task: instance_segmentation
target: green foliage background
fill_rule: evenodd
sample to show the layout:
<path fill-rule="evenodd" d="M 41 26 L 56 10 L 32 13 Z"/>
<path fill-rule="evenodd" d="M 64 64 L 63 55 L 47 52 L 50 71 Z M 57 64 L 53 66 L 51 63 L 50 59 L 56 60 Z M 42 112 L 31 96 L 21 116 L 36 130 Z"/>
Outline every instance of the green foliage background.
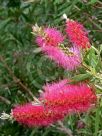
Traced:
<path fill-rule="evenodd" d="M 98 49 L 102 49 L 101 42 L 102 44 L 102 2 L 98 0 L 33 0 L 32 2 L 28 1 L 14 0 L 0 0 L 0 56 L 4 56 L 0 60 L 0 113 L 4 112 L 10 113 L 12 107 L 18 104 L 27 102 L 33 99 L 32 98 L 28 91 L 21 86 L 19 82 L 28 88 L 31 92 L 37 96 L 38 92 L 46 82 L 55 81 L 53 80 L 59 79 L 67 75 L 72 77 L 72 73 L 67 72 L 60 68 L 53 62 L 44 56 L 42 54 L 34 41 L 34 37 L 31 33 L 33 24 L 37 23 L 40 25 L 47 25 L 54 26 L 58 27 L 62 32 L 64 27 L 64 21 L 60 18 L 65 12 L 69 18 L 74 19 L 84 24 L 84 26 L 90 31 L 89 36 L 93 45 Z M 69 116 L 65 121 L 66 126 L 70 127 L 76 136 L 102 136 L 102 122 L 101 124 L 102 116 L 102 105 L 101 105 L 90 114 L 78 116 Z M 15 122 L 12 123 L 8 121 L 0 121 L 0 135 L 3 136 L 65 136 L 64 132 L 60 132 L 54 128 L 48 127 L 50 128 L 28 128 L 21 125 Z M 77 122 L 81 120 L 85 123 L 84 128 L 77 128 Z M 2 99 L 4 98 L 8 99 L 9 101 Z M 5 63 L 7 64 L 5 67 Z"/>

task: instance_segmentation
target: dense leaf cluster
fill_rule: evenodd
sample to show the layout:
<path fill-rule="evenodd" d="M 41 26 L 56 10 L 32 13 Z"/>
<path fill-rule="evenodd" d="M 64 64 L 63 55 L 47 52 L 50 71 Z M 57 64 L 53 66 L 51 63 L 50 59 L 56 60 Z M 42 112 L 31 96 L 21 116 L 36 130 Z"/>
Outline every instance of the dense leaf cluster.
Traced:
<path fill-rule="evenodd" d="M 63 32 L 64 24 L 65 22 L 60 18 L 65 12 L 69 18 L 77 20 L 82 23 L 83 23 L 89 32 L 89 36 L 91 40 L 92 45 L 94 45 L 95 49 L 93 47 L 86 55 L 85 60 L 87 64 L 94 68 L 93 71 L 93 75 L 95 71 L 99 72 L 102 67 L 100 57 L 102 49 L 102 44 L 101 46 L 102 40 L 101 36 L 102 30 L 102 2 L 98 0 L 89 0 L 91 1 L 85 0 L 32 0 L 32 2 L 28 1 L 18 0 L 1 0 L 0 3 L 0 113 L 4 112 L 10 112 L 11 108 L 17 104 L 24 103 L 32 100 L 32 96 L 31 92 L 37 96 L 39 91 L 46 82 L 54 81 L 57 79 L 68 76 L 73 78 L 75 82 L 76 81 L 83 80 L 91 78 L 90 73 L 85 74 L 81 68 L 80 72 L 80 76 L 79 74 L 74 77 L 73 76 L 73 73 L 64 71 L 63 69 L 58 67 L 55 63 L 50 60 L 45 56 L 42 55 L 40 50 L 37 46 L 31 33 L 33 24 L 37 23 L 40 25 L 49 25 L 58 27 Z M 66 126 L 69 126 L 77 136 L 93 136 L 93 134 L 96 136 L 102 136 L 102 124 L 100 121 L 102 118 L 102 104 L 101 104 L 96 110 L 89 114 L 88 112 L 86 116 L 84 114 L 79 116 L 69 116 L 65 121 Z M 11 123 L 7 121 L 0 121 L 0 135 L 3 136 L 55 136 L 59 135 L 60 136 L 66 135 L 62 133 L 53 128 L 29 128 L 19 125 L 15 122 Z M 102 89 L 97 79 L 96 81 L 98 87 L 99 84 L 99 90 Z M 79 123 L 84 124 L 80 126 Z M 94 79 L 92 77 L 92 82 Z"/>

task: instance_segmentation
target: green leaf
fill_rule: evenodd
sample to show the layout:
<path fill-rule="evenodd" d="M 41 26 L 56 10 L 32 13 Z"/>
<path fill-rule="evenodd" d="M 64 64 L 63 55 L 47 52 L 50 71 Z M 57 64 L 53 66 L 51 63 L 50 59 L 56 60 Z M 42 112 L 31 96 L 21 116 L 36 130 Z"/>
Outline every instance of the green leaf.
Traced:
<path fill-rule="evenodd" d="M 97 136 L 98 134 L 99 127 L 100 121 L 100 110 L 99 106 L 97 110 L 96 108 L 96 112 L 95 123 L 95 131 L 94 136 Z"/>
<path fill-rule="evenodd" d="M 73 84 L 73 82 L 78 82 L 86 80 L 91 78 L 92 77 L 90 73 L 86 73 L 84 74 L 80 74 L 75 76 L 71 79 Z"/>
<path fill-rule="evenodd" d="M 90 0 L 92 1 L 88 2 L 88 4 L 94 4 L 99 1 L 97 0 Z"/>
<path fill-rule="evenodd" d="M 6 27 L 11 21 L 11 18 L 9 18 L 0 22 L 0 29 L 2 29 Z"/>
<path fill-rule="evenodd" d="M 98 62 L 98 58 L 96 54 L 96 52 L 92 47 L 89 52 L 88 57 L 89 65 L 93 67 L 94 69 L 96 67 Z"/>

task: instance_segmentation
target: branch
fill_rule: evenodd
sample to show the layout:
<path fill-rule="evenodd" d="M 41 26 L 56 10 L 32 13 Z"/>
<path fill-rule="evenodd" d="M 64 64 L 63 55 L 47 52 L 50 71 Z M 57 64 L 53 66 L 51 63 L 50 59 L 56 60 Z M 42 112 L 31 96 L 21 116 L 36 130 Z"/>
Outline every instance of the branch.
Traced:
<path fill-rule="evenodd" d="M 12 103 L 6 98 L 2 96 L 0 96 L 0 100 L 3 102 L 8 105 Z"/>
<path fill-rule="evenodd" d="M 0 55 L 0 59 L 1 61 L 4 65 L 4 66 L 8 71 L 10 76 L 12 77 L 13 81 L 17 84 L 24 90 L 37 102 L 39 102 L 39 101 L 33 94 L 29 88 L 27 88 L 27 86 L 22 83 L 19 78 L 16 77 L 8 65 L 5 61 L 3 57 Z"/>
<path fill-rule="evenodd" d="M 92 18 L 88 13 L 84 12 L 84 14 L 91 23 L 97 28 L 102 31 L 102 28 L 98 25 L 95 23 L 95 20 L 94 22 Z"/>
<path fill-rule="evenodd" d="M 65 127 L 63 123 L 64 122 L 58 121 L 58 125 L 61 126 L 56 128 L 62 131 L 68 135 L 69 136 L 73 136 L 72 131 L 68 128 Z"/>

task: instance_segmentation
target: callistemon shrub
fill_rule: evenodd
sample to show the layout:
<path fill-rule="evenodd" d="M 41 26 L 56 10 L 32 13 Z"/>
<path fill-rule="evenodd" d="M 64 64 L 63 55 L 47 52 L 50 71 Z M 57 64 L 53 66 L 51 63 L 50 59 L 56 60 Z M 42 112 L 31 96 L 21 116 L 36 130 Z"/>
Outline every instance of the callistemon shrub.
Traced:
<path fill-rule="evenodd" d="M 65 116 L 69 115 L 73 113 L 78 113 L 87 112 L 87 111 L 95 106 L 97 98 L 96 97 L 94 89 L 90 86 L 89 85 L 89 80 L 87 84 L 85 81 L 81 82 L 77 82 L 76 84 L 72 84 L 71 79 L 64 79 L 59 81 L 48 83 L 47 84 L 43 86 L 42 91 L 37 99 L 39 100 L 36 104 L 35 101 L 27 103 L 28 104 L 19 105 L 12 109 L 11 116 L 12 114 L 12 118 L 22 124 L 27 125 L 30 127 L 35 126 L 48 126 L 60 120 L 63 120 Z M 76 73 L 75 72 L 80 73 L 78 70 L 79 67 L 86 66 L 83 68 L 87 68 L 87 70 L 91 70 L 86 65 L 82 65 L 83 63 L 83 56 L 84 52 L 87 52 L 88 48 L 92 48 L 91 47 L 85 28 L 81 24 L 76 21 L 71 20 L 64 16 L 66 18 L 65 31 L 67 36 L 63 36 L 63 35 L 60 31 L 55 28 L 45 27 L 40 27 L 37 25 L 33 26 L 33 34 L 36 35 L 36 42 L 41 49 L 44 55 L 45 54 L 46 55 L 51 59 L 56 62 L 57 65 L 63 67 L 64 69 L 72 72 L 74 70 L 74 74 Z M 73 44 L 69 46 L 66 42 L 68 39 L 65 42 L 65 37 L 67 37 L 68 35 L 68 37 L 72 43 Z"/>

